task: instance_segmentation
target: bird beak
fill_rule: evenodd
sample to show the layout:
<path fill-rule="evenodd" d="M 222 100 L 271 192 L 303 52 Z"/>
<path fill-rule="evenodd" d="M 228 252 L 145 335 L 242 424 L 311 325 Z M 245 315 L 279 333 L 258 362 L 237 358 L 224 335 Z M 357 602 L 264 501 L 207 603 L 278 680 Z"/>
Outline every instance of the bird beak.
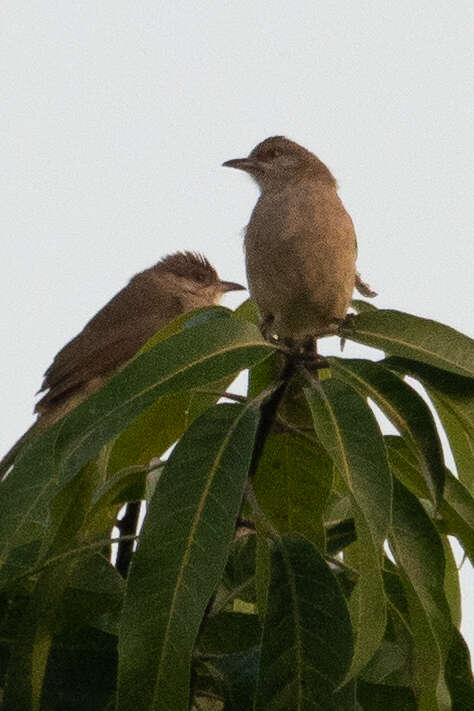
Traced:
<path fill-rule="evenodd" d="M 259 167 L 256 161 L 250 158 L 238 158 L 236 159 L 232 159 L 227 161 L 222 164 L 223 167 L 229 167 L 239 169 L 248 172 L 256 171 Z"/>
<path fill-rule="evenodd" d="M 220 284 L 220 289 L 224 292 L 240 290 L 244 290 L 247 288 L 241 285 L 241 284 L 229 281 L 222 281 L 221 279 Z"/>

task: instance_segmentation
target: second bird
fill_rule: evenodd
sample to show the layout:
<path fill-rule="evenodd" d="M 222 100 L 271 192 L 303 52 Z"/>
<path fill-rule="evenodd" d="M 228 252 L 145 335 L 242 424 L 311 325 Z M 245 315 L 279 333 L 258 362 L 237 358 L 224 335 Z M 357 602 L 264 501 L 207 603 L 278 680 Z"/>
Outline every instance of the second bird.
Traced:
<path fill-rule="evenodd" d="M 256 302 L 262 317 L 262 331 L 265 337 L 277 336 L 289 345 L 303 345 L 311 351 L 314 338 L 335 329 L 345 317 L 351 301 L 354 285 L 367 296 L 375 295 L 356 273 L 357 242 L 353 224 L 337 193 L 337 183 L 327 166 L 312 153 L 296 143 L 282 136 L 268 138 L 256 146 L 247 157 L 227 161 L 222 165 L 243 170 L 252 176 L 261 189 L 261 195 L 252 213 L 245 235 L 245 255 L 250 294 Z"/>
<path fill-rule="evenodd" d="M 221 280 L 213 267 L 204 256 L 191 252 L 177 252 L 166 257 L 150 268 L 135 275 L 128 284 L 111 299 L 86 325 L 81 332 L 61 349 L 46 372 L 40 392 L 46 391 L 35 407 L 38 417 L 35 423 L 11 449 L 0 462 L 0 473 L 8 468 L 21 447 L 33 431 L 37 432 L 57 421 L 102 387 L 112 375 L 128 362 L 155 332 L 180 314 L 202 307 L 218 304 L 223 294 L 227 291 L 245 289 L 240 284 Z"/>

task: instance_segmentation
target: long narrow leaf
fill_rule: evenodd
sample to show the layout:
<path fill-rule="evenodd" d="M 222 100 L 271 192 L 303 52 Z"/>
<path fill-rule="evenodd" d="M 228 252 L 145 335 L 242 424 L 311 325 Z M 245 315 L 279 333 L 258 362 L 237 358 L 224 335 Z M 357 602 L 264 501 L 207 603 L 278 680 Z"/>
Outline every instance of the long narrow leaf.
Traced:
<path fill-rule="evenodd" d="M 474 500 L 468 491 L 457 478 L 447 471 L 444 497 L 440 503 L 439 511 L 447 533 L 456 536 L 468 556 L 474 561 Z M 414 494 L 420 498 L 428 498 L 428 492 L 418 467 L 418 463 L 404 441 L 399 437 L 386 435 L 385 440 L 387 444 L 390 466 L 395 476 Z"/>
<path fill-rule="evenodd" d="M 450 692 L 452 705 L 452 711 L 463 711 L 474 708 L 474 682 L 471 669 L 469 649 L 465 641 L 459 631 L 453 628 L 453 636 L 446 666 L 446 680 Z"/>
<path fill-rule="evenodd" d="M 366 360 L 330 358 L 329 361 L 334 375 L 355 387 L 362 395 L 371 397 L 396 427 L 417 456 L 424 478 L 433 499 L 437 503 L 441 497 L 444 488 L 445 472 L 442 449 L 434 420 L 429 407 L 419 395 L 403 380 L 379 363 Z"/>
<path fill-rule="evenodd" d="M 272 436 L 267 439 L 265 447 L 254 482 L 254 488 L 259 504 L 267 516 L 280 533 L 299 534 L 303 535 L 314 543 L 321 553 L 325 553 L 325 532 L 323 516 L 330 492 L 333 475 L 333 462 L 320 445 L 296 436 L 285 433 Z"/>
<path fill-rule="evenodd" d="M 118 711 L 184 711 L 188 709 L 191 653 L 206 606 L 221 577 L 232 538 L 250 461 L 258 418 L 257 410 L 235 405 L 221 405 L 209 410 L 191 425 L 173 452 L 152 498 L 138 548 L 130 570 L 119 639 L 119 672 Z"/>
<path fill-rule="evenodd" d="M 79 557 L 66 557 L 62 562 L 51 565 L 39 574 L 30 600 L 13 646 L 9 663 L 4 702 L 4 709 L 17 709 L 39 711 L 47 665 L 54 638 L 60 628 L 61 620 L 58 614 L 64 593 L 79 562 Z M 95 479 L 94 465 L 83 468 L 80 476 L 73 480 L 58 495 L 52 507 L 51 516 L 52 522 L 43 541 L 43 554 L 41 559 L 45 562 L 54 557 L 66 553 L 77 545 L 77 537 L 90 502 Z"/>
<path fill-rule="evenodd" d="M 264 342 L 254 325 L 231 318 L 219 318 L 188 329 L 157 345 L 137 358 L 118 374 L 98 393 L 76 408 L 70 415 L 51 427 L 21 454 L 12 472 L 0 487 L 0 561 L 4 563 L 11 550 L 41 537 L 47 522 L 48 506 L 61 487 L 88 461 L 98 453 L 101 447 L 162 395 L 192 388 L 215 381 L 254 364 L 272 352 L 272 348 Z"/>
<path fill-rule="evenodd" d="M 402 358 L 390 357 L 383 362 L 385 366 L 398 372 L 408 374 L 417 379 L 425 386 L 437 411 L 444 429 L 448 437 L 455 461 L 459 478 L 466 485 L 474 496 L 474 379 L 453 374 L 426 364 Z"/>
<path fill-rule="evenodd" d="M 128 424 L 159 397 L 165 394 L 193 388 L 213 382 L 246 368 L 263 359 L 273 352 L 273 348 L 264 342 L 257 328 L 250 323 L 231 318 L 218 318 L 185 330 L 140 355 L 115 377 L 97 394 L 76 409 L 65 420 L 56 444 L 56 456 L 62 460 L 61 467 L 62 477 L 68 478 L 86 461 L 96 454 L 102 445 Z"/>
<path fill-rule="evenodd" d="M 335 691 L 344 678 L 349 668 L 352 655 L 352 630 L 346 604 L 337 580 L 316 548 L 306 538 L 285 536 L 272 544 L 271 559 L 271 579 L 262 642 L 262 648 L 255 711 L 339 711 L 342 707 L 336 704 Z"/>
<path fill-rule="evenodd" d="M 402 579 L 409 606 L 410 621 L 415 643 L 415 670 L 417 686 L 419 690 L 418 707 L 420 711 L 443 711 L 449 698 L 444 678 L 444 667 L 451 642 L 452 630 L 449 608 L 444 591 L 445 562 L 442 543 L 435 527 L 416 498 L 401 484 L 395 479 L 394 486 L 393 522 L 390 538 L 390 543 L 395 559 L 403 574 Z"/>
<path fill-rule="evenodd" d="M 381 570 L 383 547 L 391 521 L 391 481 L 383 439 L 373 414 L 365 401 L 349 386 L 337 380 L 331 379 L 323 382 L 320 387 L 304 390 L 313 414 L 315 430 L 321 442 L 334 461 L 352 496 L 357 538 L 357 544 L 352 544 L 358 552 L 358 566 L 359 578 L 351 602 L 353 621 L 357 635 L 356 645 L 350 676 L 355 676 L 368 662 L 378 647 L 384 634 L 386 619 L 386 609 Z"/>
<path fill-rule="evenodd" d="M 350 326 L 342 329 L 343 334 L 347 338 L 382 350 L 390 354 L 423 362 L 450 372 L 472 377 L 474 376 L 474 342 L 467 336 L 449 327 L 432 320 L 393 310 L 377 310 L 364 312 L 354 316 Z"/>

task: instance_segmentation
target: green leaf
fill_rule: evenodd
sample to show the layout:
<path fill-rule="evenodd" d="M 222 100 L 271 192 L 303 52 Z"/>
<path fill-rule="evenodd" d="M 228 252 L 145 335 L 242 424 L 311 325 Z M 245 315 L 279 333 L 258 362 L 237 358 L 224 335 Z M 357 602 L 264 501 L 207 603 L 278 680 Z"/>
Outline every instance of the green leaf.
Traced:
<path fill-rule="evenodd" d="M 124 580 L 110 561 L 101 555 L 92 553 L 88 557 L 82 558 L 72 571 L 68 587 L 63 598 L 61 610 L 64 620 L 64 629 L 73 630 L 85 625 L 96 628 L 111 634 L 118 635 L 118 621 L 121 610 L 125 588 Z"/>
<path fill-rule="evenodd" d="M 391 517 L 391 481 L 383 439 L 374 416 L 367 404 L 350 386 L 334 379 L 323 381 L 320 387 L 304 390 L 313 415 L 315 430 L 321 442 L 334 461 L 352 497 L 357 540 L 349 549 L 356 560 L 356 568 L 359 574 L 359 579 L 351 598 L 352 619 L 357 636 L 354 656 L 349 677 L 355 676 L 369 661 L 378 647 L 384 634 L 386 621 L 386 610 L 381 569 L 383 545 L 387 535 Z"/>
<path fill-rule="evenodd" d="M 364 300 L 358 299 L 352 299 L 351 306 L 359 313 L 373 312 L 378 310 L 374 304 Z"/>
<path fill-rule="evenodd" d="M 104 444 L 126 427 L 144 410 L 163 395 L 215 382 L 261 360 L 274 350 L 269 344 L 265 344 L 256 328 L 250 324 L 231 318 L 219 318 L 179 333 L 139 356 L 108 382 L 102 390 L 80 405 L 64 419 L 51 427 L 19 455 L 14 468 L 0 488 L 0 562 L 4 563 L 13 549 L 42 537 L 47 520 L 49 504 L 60 489 L 84 464 L 96 455 Z"/>
<path fill-rule="evenodd" d="M 248 535 L 237 535 L 232 543 L 221 583 L 216 592 L 212 612 L 223 610 L 236 599 L 251 603 L 255 602 L 255 569 L 256 547 L 256 535 L 252 533 Z"/>
<path fill-rule="evenodd" d="M 457 565 L 449 539 L 445 536 L 440 536 L 443 546 L 445 561 L 445 573 L 444 588 L 445 596 L 449 606 L 452 621 L 454 626 L 460 628 L 462 615 L 461 610 L 461 590 Z"/>
<path fill-rule="evenodd" d="M 121 432 L 111 446 L 108 468 L 108 472 L 112 474 L 132 465 L 147 464 L 152 458 L 161 456 L 181 435 L 194 418 L 217 401 L 218 396 L 201 395 L 192 391 L 167 395 L 159 399 L 137 417 L 125 430 Z M 189 416 L 190 408 L 197 400 L 202 406 L 193 410 L 194 417 Z"/>
<path fill-rule="evenodd" d="M 249 298 L 241 304 L 237 308 L 233 313 L 234 317 L 244 321 L 249 321 L 258 327 L 261 319 L 256 302 Z"/>
<path fill-rule="evenodd" d="M 214 655 L 231 654 L 237 652 L 244 651 L 249 648 L 259 645 L 261 630 L 258 616 L 253 614 L 233 613 L 226 612 L 208 617 L 203 631 L 198 638 L 197 648 L 200 655 Z"/>
<path fill-rule="evenodd" d="M 352 655 L 352 630 L 344 597 L 335 577 L 318 551 L 310 542 L 301 537 L 290 537 L 286 536 L 273 543 L 271 557 L 271 578 L 262 641 L 262 649 L 255 711 L 307 711 L 321 709 L 328 711 L 336 711 L 335 692 L 347 673 Z"/>
<path fill-rule="evenodd" d="M 392 357 L 384 361 L 386 367 L 411 376 L 419 380 L 425 387 L 437 411 L 444 429 L 448 437 L 450 446 L 454 457 L 459 478 L 474 496 L 474 379 L 456 375 L 428 365 L 405 359 Z"/>
<path fill-rule="evenodd" d="M 445 525 L 446 533 L 456 536 L 469 557 L 474 561 L 474 499 L 458 479 L 447 470 L 444 496 L 440 503 L 439 512 Z M 424 481 L 418 468 L 418 463 L 404 441 L 400 437 L 392 436 L 385 436 L 391 469 L 398 479 L 413 493 L 420 498 L 428 498 L 428 493 Z"/>
<path fill-rule="evenodd" d="M 408 604 L 401 576 L 403 572 L 385 555 L 383 572 L 385 593 L 387 597 L 388 621 L 385 640 L 396 644 L 403 654 L 404 662 L 401 667 L 387 676 L 384 680 L 384 684 L 395 686 L 413 687 L 413 658 L 414 642 L 410 625 Z M 365 679 L 365 669 L 362 675 Z"/>
<path fill-rule="evenodd" d="M 181 332 L 138 356 L 118 374 L 112 378 L 102 390 L 77 408 L 64 421 L 56 446 L 63 461 L 61 468 L 63 477 L 68 478 L 86 461 L 96 454 L 102 445 L 126 426 L 141 412 L 164 394 L 190 389 L 217 381 L 227 376 L 236 374 L 241 370 L 267 357 L 274 349 L 263 341 L 258 331 L 252 324 L 232 318 L 217 318 Z"/>
<path fill-rule="evenodd" d="M 389 711 L 418 711 L 416 700 L 412 690 L 393 686 L 378 685 L 360 681 L 357 685 L 357 699 L 361 703 L 363 711 Z"/>
<path fill-rule="evenodd" d="M 387 679 L 402 668 L 406 662 L 406 651 L 398 643 L 384 639 L 374 656 L 362 672 L 361 676 L 364 681 L 374 684 L 383 684 L 388 683 Z"/>
<path fill-rule="evenodd" d="M 432 320 L 393 310 L 376 310 L 358 314 L 351 319 L 351 324 L 341 329 L 342 334 L 347 338 L 384 351 L 390 354 L 422 362 L 464 376 L 474 377 L 474 342 L 467 336 L 452 328 Z"/>
<path fill-rule="evenodd" d="M 139 466 L 135 467 L 128 467 L 108 479 L 104 485 L 95 491 L 87 517 L 85 526 L 89 535 L 112 528 L 115 522 L 119 508 L 124 504 L 130 501 L 138 501 L 145 498 L 145 491 L 148 473 L 147 468 Z"/>
<path fill-rule="evenodd" d="M 193 710 L 206 711 L 210 709 L 214 711 L 230 711 L 253 711 L 255 688 L 259 665 L 260 649 L 257 645 L 242 652 L 217 657 L 206 666 L 215 673 L 215 684 L 225 699 L 225 704 L 223 710 L 221 705 L 211 707 L 203 705 L 202 699 L 199 707 L 193 707 Z"/>
<path fill-rule="evenodd" d="M 366 360 L 329 358 L 331 369 L 336 377 L 343 380 L 354 387 L 363 395 L 373 399 L 403 436 L 417 457 L 421 471 L 433 499 L 437 504 L 442 495 L 445 477 L 445 469 L 441 444 L 433 417 L 427 404 L 408 384 L 381 364 Z"/>
<path fill-rule="evenodd" d="M 191 425 L 172 453 L 152 499 L 130 570 L 119 639 L 119 674 L 118 711 L 153 709 L 183 711 L 188 708 L 191 653 L 206 606 L 222 575 L 242 497 L 251 457 L 258 419 L 257 409 L 235 405 L 221 405 L 210 409 Z"/>
<path fill-rule="evenodd" d="M 237 529 L 236 536 L 232 543 L 222 579 L 215 593 L 212 608 L 212 615 L 230 609 L 235 601 L 240 601 L 254 605 L 256 596 L 255 587 L 255 570 L 256 540 L 257 536 L 253 533 L 246 535 L 241 535 L 241 529 Z"/>
<path fill-rule="evenodd" d="M 415 643 L 415 669 L 416 681 L 419 693 L 418 702 L 419 711 L 444 711 L 447 697 L 447 691 L 444 679 L 444 666 L 451 641 L 452 628 L 449 609 L 444 592 L 445 562 L 442 543 L 434 525 L 417 499 L 402 484 L 394 480 L 393 523 L 389 541 L 395 559 L 401 570 L 401 575 L 409 608 L 410 623 Z"/>
<path fill-rule="evenodd" d="M 323 515 L 331 489 L 333 462 L 321 446 L 301 437 L 286 433 L 272 436 L 267 439 L 253 485 L 260 507 L 280 533 L 298 533 L 309 539 L 317 546 L 321 553 L 325 553 L 325 532 Z"/>
<path fill-rule="evenodd" d="M 115 692 L 117 657 L 116 646 L 117 642 L 116 637 L 83 625 L 78 628 L 69 630 L 55 639 L 47 669 L 43 695 L 40 708 L 45 711 L 112 711 Z"/>
<path fill-rule="evenodd" d="M 120 433 L 110 446 L 108 465 L 108 473 L 114 473 L 128 466 L 139 464 L 148 464 L 152 458 L 161 456 L 182 434 L 199 415 L 218 401 L 232 381 L 234 376 L 232 375 L 203 387 L 210 392 L 194 390 L 169 394 L 162 397 L 138 416 L 125 430 Z M 204 316 L 216 315 L 212 312 L 205 312 Z M 184 325 L 190 325 L 190 320 Z"/>
<path fill-rule="evenodd" d="M 464 639 L 457 629 L 453 628 L 453 635 L 446 666 L 446 678 L 451 698 L 452 706 L 451 711 L 466 711 L 474 708 L 474 682 L 471 669 L 469 650 Z"/>
<path fill-rule="evenodd" d="M 271 559 L 270 542 L 266 536 L 266 530 L 260 530 L 260 525 L 257 521 L 257 538 L 255 568 L 255 582 L 257 609 L 260 620 L 263 621 L 266 613 L 268 594 L 270 579 L 270 569 Z"/>
<path fill-rule="evenodd" d="M 474 378 L 447 372 L 443 369 L 405 358 L 391 357 L 382 361 L 384 366 L 395 371 L 412 376 L 422 382 L 426 387 L 434 389 L 439 395 L 447 397 L 452 403 L 452 407 L 465 427 L 474 429 Z"/>
<path fill-rule="evenodd" d="M 440 419 L 443 428 L 448 438 L 450 448 L 455 462 L 457 473 L 461 482 L 467 487 L 472 495 L 474 495 L 474 427 L 466 426 L 456 410 L 456 406 L 453 402 L 451 398 L 438 394 L 434 388 L 427 388 L 428 393 Z"/>
<path fill-rule="evenodd" d="M 256 397 L 278 379 L 278 377 L 282 371 L 284 360 L 281 353 L 275 352 L 269 357 L 253 366 L 249 372 L 248 397 L 252 398 Z"/>
<path fill-rule="evenodd" d="M 61 622 L 58 610 L 75 569 L 79 564 L 79 557 L 67 556 L 61 560 L 61 556 L 77 546 L 78 535 L 89 505 L 96 477 L 96 466 L 92 463 L 81 471 L 80 475 L 60 491 L 53 502 L 51 509 L 51 522 L 43 539 L 39 559 L 44 565 L 59 557 L 54 564 L 50 564 L 39 575 L 16 638 L 9 664 L 4 703 L 6 708 L 39 711 L 49 656 L 55 635 L 59 632 Z"/>

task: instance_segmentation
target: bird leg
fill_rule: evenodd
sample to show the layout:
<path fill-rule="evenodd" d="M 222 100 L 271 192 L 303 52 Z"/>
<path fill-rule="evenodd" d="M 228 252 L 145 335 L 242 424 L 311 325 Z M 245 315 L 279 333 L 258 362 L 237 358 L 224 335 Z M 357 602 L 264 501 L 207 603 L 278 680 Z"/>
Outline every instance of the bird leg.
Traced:
<path fill-rule="evenodd" d="M 302 343 L 300 347 L 300 359 L 310 371 L 315 371 L 321 368 L 329 367 L 329 364 L 325 358 L 318 353 L 317 346 L 317 336 L 311 335 L 306 338 Z"/>
<path fill-rule="evenodd" d="M 290 337 L 282 339 L 281 345 L 287 355 L 296 363 L 302 364 L 310 370 L 316 370 L 325 367 L 329 367 L 327 360 L 322 356 L 318 354 L 317 347 L 317 335 L 311 335 L 306 337 L 303 341 L 297 341 Z"/>

